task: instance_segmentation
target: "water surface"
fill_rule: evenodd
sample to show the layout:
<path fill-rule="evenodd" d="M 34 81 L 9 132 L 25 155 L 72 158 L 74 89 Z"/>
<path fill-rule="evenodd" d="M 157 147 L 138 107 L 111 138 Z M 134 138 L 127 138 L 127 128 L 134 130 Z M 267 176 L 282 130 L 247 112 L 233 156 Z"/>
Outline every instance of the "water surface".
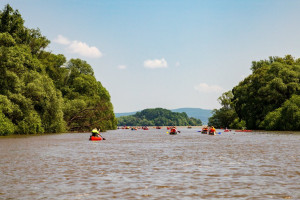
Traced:
<path fill-rule="evenodd" d="M 107 140 L 94 142 L 88 140 L 89 133 L 79 133 L 11 138 L 0 138 L 0 199 L 300 199 L 300 134 L 252 133 L 223 133 L 212 136 L 201 134 L 196 128 L 190 129 L 182 128 L 179 135 L 168 135 L 166 129 L 158 130 L 154 129 L 133 131 L 129 130 L 122 130 L 109 131 L 102 134 Z"/>

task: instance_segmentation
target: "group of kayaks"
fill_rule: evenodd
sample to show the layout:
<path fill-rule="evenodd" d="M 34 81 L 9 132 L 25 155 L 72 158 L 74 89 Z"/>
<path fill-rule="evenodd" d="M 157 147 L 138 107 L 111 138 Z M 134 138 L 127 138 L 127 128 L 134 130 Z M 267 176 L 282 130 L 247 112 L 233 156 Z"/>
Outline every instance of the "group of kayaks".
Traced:
<path fill-rule="evenodd" d="M 216 133 L 217 133 L 215 128 L 213 127 L 207 128 L 209 127 L 204 127 L 203 129 L 202 127 L 201 133 L 204 134 L 212 135 L 216 135 Z M 252 130 L 249 130 L 244 129 L 240 130 L 235 130 L 235 132 L 252 132 Z M 223 132 L 231 132 L 232 130 L 226 128 Z M 221 134 L 221 132 L 218 133 Z"/>
<path fill-rule="evenodd" d="M 212 135 L 216 135 L 216 129 L 214 127 L 208 128 L 209 127 L 204 127 L 203 129 L 202 127 L 201 133 L 204 134 Z"/>
<path fill-rule="evenodd" d="M 216 135 L 216 129 L 213 127 L 205 127 L 200 131 L 197 132 L 201 132 L 203 134 L 212 135 Z M 94 134 L 90 136 L 89 140 L 93 141 L 97 141 L 106 140 L 100 134 L 94 135 L 96 134 Z M 178 131 L 176 127 L 167 127 L 168 131 L 169 129 L 170 131 L 166 133 L 169 133 L 171 135 L 176 135 L 181 132 L 179 131 Z M 235 130 L 235 132 L 252 132 L 252 130 L 247 130 L 244 129 L 240 130 Z M 226 128 L 224 131 L 225 132 L 230 132 L 233 131 Z M 141 129 L 146 130 L 150 129 L 147 127 L 142 127 Z M 131 130 L 138 130 L 138 128 L 134 127 L 132 127 Z M 121 129 L 128 129 L 130 128 L 125 127 Z M 156 129 L 161 129 L 161 127 L 156 127 Z M 189 126 L 188 128 L 190 128 Z"/>

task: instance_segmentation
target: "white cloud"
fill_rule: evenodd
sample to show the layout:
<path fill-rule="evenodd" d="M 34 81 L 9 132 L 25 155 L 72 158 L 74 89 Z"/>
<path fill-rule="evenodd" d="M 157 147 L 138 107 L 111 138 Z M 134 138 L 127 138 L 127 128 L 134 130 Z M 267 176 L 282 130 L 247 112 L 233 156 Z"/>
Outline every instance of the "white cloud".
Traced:
<path fill-rule="evenodd" d="M 66 45 L 70 44 L 70 41 L 68 39 L 61 35 L 58 35 L 57 38 L 54 39 L 54 42 L 59 44 Z"/>
<path fill-rule="evenodd" d="M 225 90 L 221 87 L 217 85 L 209 85 L 205 83 L 201 83 L 198 85 L 194 86 L 194 89 L 200 92 L 208 93 L 212 93 L 221 92 Z"/>
<path fill-rule="evenodd" d="M 102 54 L 96 47 L 92 46 L 91 47 L 86 44 L 86 43 L 78 41 L 74 40 L 76 41 L 72 41 L 68 48 L 72 53 L 76 53 L 83 56 L 88 57 L 94 58 L 101 57 L 102 55 Z"/>
<path fill-rule="evenodd" d="M 181 66 L 180 65 L 180 62 L 177 61 L 175 65 L 177 67 Z"/>
<path fill-rule="evenodd" d="M 119 64 L 118 69 L 123 70 L 127 68 L 127 66 L 125 65 L 120 65 Z"/>
<path fill-rule="evenodd" d="M 73 41 L 69 41 L 69 39 L 61 35 L 58 35 L 57 38 L 54 39 L 54 43 L 55 42 L 59 44 L 65 45 L 67 46 L 67 50 L 72 53 L 78 54 L 82 56 L 94 58 L 97 58 L 102 56 L 102 54 L 97 47 L 93 46 L 90 46 L 83 42 L 75 40 Z"/>
<path fill-rule="evenodd" d="M 148 60 L 144 61 L 144 67 L 153 69 L 156 68 L 167 68 L 168 66 L 167 62 L 163 57 L 162 59 L 158 60 L 160 59 Z"/>

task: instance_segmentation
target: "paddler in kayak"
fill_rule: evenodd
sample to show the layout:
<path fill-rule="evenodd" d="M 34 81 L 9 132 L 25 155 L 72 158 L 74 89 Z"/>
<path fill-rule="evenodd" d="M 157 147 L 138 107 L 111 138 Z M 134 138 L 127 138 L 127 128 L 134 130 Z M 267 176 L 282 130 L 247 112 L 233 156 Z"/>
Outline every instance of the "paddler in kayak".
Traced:
<path fill-rule="evenodd" d="M 216 131 L 217 130 L 213 127 L 215 126 L 211 126 L 209 130 L 209 135 L 215 135 Z"/>
<path fill-rule="evenodd" d="M 208 127 L 207 126 L 203 128 L 202 129 L 201 133 L 206 134 L 208 134 Z"/>
<path fill-rule="evenodd" d="M 99 137 L 99 130 L 98 132 L 97 128 L 94 128 L 92 131 L 92 136 L 97 137 Z"/>
<path fill-rule="evenodd" d="M 172 127 L 169 134 L 172 135 L 173 135 L 177 134 L 177 130 L 175 126 L 173 127 Z"/>
<path fill-rule="evenodd" d="M 89 137 L 93 137 L 91 136 L 96 137 L 100 137 L 104 140 L 106 139 L 100 135 L 100 127 L 99 129 L 95 128 L 92 130 L 92 135 Z"/>

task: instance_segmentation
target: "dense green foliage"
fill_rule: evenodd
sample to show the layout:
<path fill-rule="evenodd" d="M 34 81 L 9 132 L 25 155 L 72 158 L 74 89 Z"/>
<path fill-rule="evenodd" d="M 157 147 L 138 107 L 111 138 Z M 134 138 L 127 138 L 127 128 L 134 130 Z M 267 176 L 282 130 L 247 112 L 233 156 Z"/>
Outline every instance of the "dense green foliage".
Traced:
<path fill-rule="evenodd" d="M 219 109 L 215 109 L 214 108 L 212 117 L 209 118 L 209 122 L 208 124 L 209 126 L 213 126 L 221 128 L 241 128 L 245 126 L 245 122 L 244 121 L 240 121 L 234 109 L 232 101 L 233 97 L 233 95 L 231 91 L 230 91 L 223 93 L 221 97 L 218 98 L 219 103 L 223 106 Z"/>
<path fill-rule="evenodd" d="M 118 125 L 121 126 L 126 126 L 124 125 L 131 126 L 190 126 L 197 126 L 202 125 L 201 119 L 189 118 L 186 113 L 181 113 L 173 112 L 169 110 L 161 108 L 156 108 L 154 109 L 146 109 L 133 115 L 127 116 L 123 116 L 118 118 Z"/>
<path fill-rule="evenodd" d="M 24 21 L 18 11 L 14 11 L 8 4 L 0 13 L 0 135 L 21 134 L 52 133 L 62 132 L 68 130 L 86 131 L 96 127 L 103 129 L 116 129 L 116 120 L 114 115 L 109 93 L 95 78 L 92 67 L 84 61 L 79 59 L 72 59 L 66 63 L 66 58 L 62 55 L 56 55 L 44 50 L 51 42 L 37 30 L 24 27 Z"/>
<path fill-rule="evenodd" d="M 232 111 L 238 116 L 230 123 L 232 126 L 240 121 L 244 123 L 247 128 L 254 129 L 281 130 L 300 130 L 299 122 L 300 102 L 300 59 L 294 59 L 292 56 L 288 55 L 283 58 L 277 57 L 270 57 L 269 60 L 263 60 L 252 63 L 252 74 L 250 75 L 233 88 L 232 92 L 233 96 L 231 98 Z M 224 111 L 224 104 L 221 109 L 216 111 L 217 115 L 213 116 L 210 122 L 214 122 L 223 115 L 227 115 L 229 117 Z M 221 126 L 226 125 L 222 121 Z"/>

